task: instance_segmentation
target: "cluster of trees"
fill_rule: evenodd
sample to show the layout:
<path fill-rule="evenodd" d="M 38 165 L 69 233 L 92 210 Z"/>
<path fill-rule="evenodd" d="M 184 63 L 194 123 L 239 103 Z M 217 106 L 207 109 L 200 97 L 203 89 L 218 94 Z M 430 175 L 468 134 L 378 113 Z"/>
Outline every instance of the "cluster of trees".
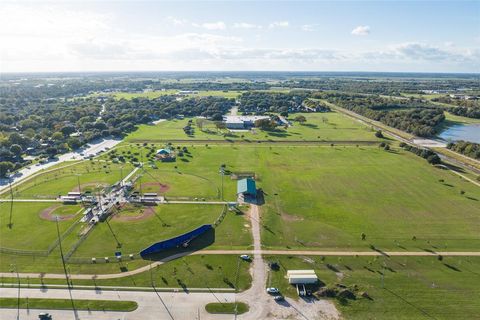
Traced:
<path fill-rule="evenodd" d="M 130 100 L 116 100 L 112 98 L 85 97 L 81 98 L 43 98 L 38 93 L 38 88 L 32 87 L 30 92 L 24 88 L 19 90 L 3 90 L 8 94 L 0 97 L 0 158 L 3 174 L 8 170 L 15 170 L 29 163 L 23 160 L 26 154 L 42 157 L 51 157 L 80 147 L 90 141 L 109 136 L 121 137 L 134 130 L 138 124 L 147 123 L 160 118 L 172 118 L 181 114 L 188 116 L 204 116 L 218 121 L 235 104 L 235 100 L 221 97 L 197 97 L 178 100 L 176 96 L 163 96 L 156 99 L 138 98 Z M 45 86 L 45 91 L 52 90 L 52 86 Z"/>
<path fill-rule="evenodd" d="M 222 97 L 209 96 L 207 97 L 197 97 L 178 99 L 178 97 L 170 95 L 165 95 L 154 99 L 142 98 L 136 98 L 129 100 L 110 101 L 107 105 L 107 110 L 103 117 L 108 120 L 117 121 L 121 127 L 121 123 L 126 121 L 127 124 L 146 123 L 159 118 L 171 119 L 180 115 L 189 116 L 202 116 L 217 121 L 221 121 L 224 114 L 228 112 L 235 104 L 235 100 Z"/>
<path fill-rule="evenodd" d="M 401 144 L 400 142 L 400 147 L 421 157 L 425 159 L 431 164 L 440 164 L 441 160 L 439 156 L 434 152 L 428 149 L 423 149 L 412 146 L 402 142 Z"/>
<path fill-rule="evenodd" d="M 239 98 L 240 104 L 239 111 L 246 113 L 261 114 L 268 112 L 285 113 L 296 112 L 305 108 L 301 104 L 310 96 L 309 92 L 297 90 L 299 91 L 291 91 L 288 93 L 266 92 L 259 92 L 255 91 L 243 93 Z"/>
<path fill-rule="evenodd" d="M 447 148 L 451 150 L 475 159 L 480 160 L 480 144 L 466 141 L 458 141 L 456 142 L 451 142 L 447 144 Z"/>
<path fill-rule="evenodd" d="M 415 99 L 400 99 L 386 98 L 378 96 L 353 95 L 341 93 L 318 93 L 313 96 L 324 99 L 334 104 L 374 120 L 379 121 L 385 124 L 418 136 L 426 137 L 435 135 L 437 132 L 437 127 L 446 119 L 443 110 L 430 103 Z"/>
<path fill-rule="evenodd" d="M 480 106 L 476 106 L 478 107 L 453 107 L 448 109 L 448 113 L 449 112 L 455 115 L 471 118 L 478 119 L 480 119 Z"/>
<path fill-rule="evenodd" d="M 423 94 L 422 90 L 430 90 L 434 88 L 437 90 L 455 90 L 459 88 L 478 88 L 478 79 L 473 76 L 455 79 L 442 79 L 442 75 L 435 75 L 436 79 L 428 78 L 430 79 L 422 78 L 422 74 L 414 75 L 410 74 L 403 76 L 400 74 L 392 75 L 394 74 L 384 75 L 380 74 L 362 75 L 344 75 L 337 73 L 333 73 L 323 77 L 313 78 L 311 74 L 309 79 L 301 79 L 287 80 L 275 86 L 279 86 L 292 88 L 304 88 L 322 90 L 330 90 L 371 94 L 379 94 L 384 95 L 399 96 L 403 93 L 410 93 Z M 390 77 L 396 77 L 395 81 L 391 81 Z"/>
<path fill-rule="evenodd" d="M 278 122 L 270 118 L 266 118 L 264 119 L 260 119 L 255 121 L 255 127 L 265 131 L 270 131 L 275 130 L 278 125 Z"/>
<path fill-rule="evenodd" d="M 480 104 L 478 100 L 454 99 L 448 96 L 443 96 L 441 97 L 433 98 L 432 101 L 446 104 L 455 105 L 455 107 L 451 107 L 446 110 L 455 115 L 471 118 L 480 119 Z"/>

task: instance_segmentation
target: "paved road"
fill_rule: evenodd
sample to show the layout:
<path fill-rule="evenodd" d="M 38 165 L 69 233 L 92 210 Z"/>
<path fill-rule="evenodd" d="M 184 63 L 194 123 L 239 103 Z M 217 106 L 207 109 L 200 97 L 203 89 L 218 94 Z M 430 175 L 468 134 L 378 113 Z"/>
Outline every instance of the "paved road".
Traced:
<path fill-rule="evenodd" d="M 83 159 L 82 152 L 86 156 L 93 155 L 106 148 L 112 148 L 123 140 L 115 139 L 106 139 L 95 143 L 90 143 L 90 146 L 88 148 L 82 149 L 64 154 L 58 156 L 58 159 L 55 159 L 43 164 L 33 165 L 23 169 L 13 175 L 11 179 L 11 183 L 14 184 L 24 180 L 33 175 L 43 170 L 63 162 L 67 161 Z M 8 189 L 8 179 L 0 179 L 0 193 L 3 191 Z"/>
<path fill-rule="evenodd" d="M 19 319 L 34 319 L 38 320 L 38 313 L 46 311 L 53 315 L 53 319 L 57 320 L 80 319 L 107 319 L 138 320 L 183 319 L 188 320 L 199 319 L 225 319 L 225 316 L 208 314 L 203 307 L 208 303 L 213 302 L 233 302 L 235 298 L 235 293 L 196 293 L 174 292 L 148 292 L 114 291 L 76 290 L 71 290 L 71 295 L 75 299 L 118 300 L 137 301 L 139 308 L 132 312 L 98 312 L 79 311 L 75 313 L 73 310 L 21 310 Z M 49 298 L 51 299 L 60 298 L 64 299 L 69 297 L 69 291 L 64 289 L 21 289 L 20 294 L 21 298 Z M 2 309 L 0 312 L 0 319 L 5 320 L 12 320 L 17 319 L 17 309 Z M 14 288 L 2 288 L 1 292 L 3 297 L 8 297 L 17 298 L 18 290 Z"/>

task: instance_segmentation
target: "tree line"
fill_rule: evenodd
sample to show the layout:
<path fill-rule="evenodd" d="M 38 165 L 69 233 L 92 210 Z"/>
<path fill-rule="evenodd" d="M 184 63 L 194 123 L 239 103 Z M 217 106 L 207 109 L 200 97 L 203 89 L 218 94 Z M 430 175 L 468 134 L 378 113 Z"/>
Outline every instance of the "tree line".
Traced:
<path fill-rule="evenodd" d="M 430 103 L 417 99 L 403 99 L 387 98 L 379 96 L 368 96 L 355 94 L 335 93 L 330 93 L 322 92 L 313 94 L 313 97 L 324 99 L 332 103 L 366 117 L 383 123 L 390 126 L 418 136 L 427 137 L 437 134 L 438 126 L 446 119 L 442 109 Z"/>
<path fill-rule="evenodd" d="M 480 160 L 480 144 L 466 141 L 458 141 L 454 142 L 451 142 L 447 144 L 447 148 L 451 150 L 472 158 L 475 159 Z"/>

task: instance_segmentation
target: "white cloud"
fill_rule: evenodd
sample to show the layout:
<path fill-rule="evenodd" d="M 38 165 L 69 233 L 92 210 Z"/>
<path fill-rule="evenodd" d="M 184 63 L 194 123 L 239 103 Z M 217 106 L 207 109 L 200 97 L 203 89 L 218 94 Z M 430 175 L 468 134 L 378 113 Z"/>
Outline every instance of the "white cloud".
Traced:
<path fill-rule="evenodd" d="M 315 31 L 315 26 L 316 28 L 317 24 L 304 24 L 306 25 L 302 25 L 301 28 L 304 31 L 310 32 Z"/>
<path fill-rule="evenodd" d="M 180 18 L 176 18 L 176 17 L 169 16 L 168 18 L 167 16 L 167 20 L 171 22 L 175 26 L 183 26 L 188 24 L 188 20 Z"/>
<path fill-rule="evenodd" d="M 237 22 L 239 23 L 234 23 L 233 26 L 234 28 L 243 29 L 261 29 L 262 27 L 263 26 L 244 22 L 243 22 Z"/>
<path fill-rule="evenodd" d="M 271 23 L 270 22 L 269 27 L 270 29 L 279 28 L 284 28 L 289 27 L 289 22 L 287 21 L 276 21 Z"/>
<path fill-rule="evenodd" d="M 208 22 L 199 24 L 197 23 L 192 23 L 192 26 L 206 29 L 207 30 L 224 30 L 226 29 L 226 25 L 223 21 L 220 21 L 216 22 Z"/>
<path fill-rule="evenodd" d="M 351 33 L 352 35 L 361 36 L 365 36 L 369 34 L 370 34 L 370 27 L 368 26 L 358 26 L 352 30 Z"/>
<path fill-rule="evenodd" d="M 0 6 L 0 72 L 17 71 L 145 70 L 279 70 L 370 70 L 435 71 L 479 71 L 480 51 L 473 46 L 469 49 L 446 44 L 435 46 L 428 43 L 412 42 L 380 46 L 375 48 L 367 47 L 362 51 L 351 48 L 339 50 L 329 43 L 307 48 L 301 46 L 295 37 L 277 43 L 265 41 L 252 41 L 252 37 L 262 33 L 245 31 L 245 38 L 214 33 L 227 27 L 223 21 L 195 24 L 195 30 L 191 21 L 174 17 L 166 18 L 170 25 L 183 26 L 185 33 L 162 33 L 161 28 L 151 32 L 137 32 L 110 13 L 104 14 L 79 10 L 66 10 L 53 5 L 37 7 L 14 5 Z M 243 34 L 241 29 L 259 30 L 262 26 L 240 21 L 227 26 L 239 29 L 238 34 Z M 262 28 L 278 28 L 291 26 L 287 21 L 276 21 Z M 304 30 L 315 29 L 315 24 L 296 27 L 294 37 L 302 35 L 300 27 Z"/>

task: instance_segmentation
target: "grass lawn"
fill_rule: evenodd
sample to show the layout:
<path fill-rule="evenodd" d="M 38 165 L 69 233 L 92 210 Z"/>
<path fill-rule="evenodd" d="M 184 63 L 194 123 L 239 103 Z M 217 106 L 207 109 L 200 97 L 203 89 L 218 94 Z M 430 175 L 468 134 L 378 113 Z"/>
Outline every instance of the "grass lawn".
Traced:
<path fill-rule="evenodd" d="M 321 282 L 329 288 L 334 288 L 338 284 L 346 285 L 356 295 L 356 299 L 347 299 L 333 298 L 345 319 L 475 319 L 480 311 L 480 277 L 477 271 L 480 267 L 480 257 L 444 257 L 442 262 L 435 257 L 392 257 L 388 258 L 378 257 L 316 257 L 310 256 L 292 257 L 284 256 L 282 257 L 266 257 L 270 261 L 277 261 L 280 265 L 280 271 L 270 271 L 267 285 L 278 287 L 283 294 L 292 297 L 297 297 L 296 289 L 288 284 L 286 277 L 286 270 L 293 269 L 314 269 Z M 361 297 L 361 292 L 367 292 L 370 299 Z M 384 286 L 382 289 L 382 273 L 384 273 Z"/>
<path fill-rule="evenodd" d="M 263 237 L 264 244 L 269 247 L 322 248 L 326 249 L 357 248 L 368 249 L 369 245 L 397 250 L 403 245 L 410 250 L 420 250 L 431 245 L 440 246 L 444 249 L 470 249 L 478 243 L 477 231 L 480 223 L 479 215 L 480 209 L 474 199 L 480 199 L 478 187 L 462 180 L 454 174 L 432 167 L 422 159 L 404 151 L 387 152 L 375 147 L 326 147 L 250 146 L 241 145 L 223 146 L 194 146 L 188 146 L 191 155 L 190 162 L 161 163 L 158 168 L 165 169 L 176 167 L 179 172 L 199 174 L 220 186 L 218 167 L 223 162 L 230 171 L 248 171 L 257 173 L 259 186 L 266 192 L 266 205 L 262 207 L 264 228 Z M 224 184 L 225 200 L 235 200 L 236 181 L 226 178 Z M 367 233 L 367 241 L 360 241 L 361 232 Z M 465 195 L 460 194 L 461 189 L 465 191 Z M 418 241 L 412 241 L 414 235 Z"/>
<path fill-rule="evenodd" d="M 116 267 L 110 272 L 120 272 L 119 267 L 120 265 L 124 271 L 138 268 L 138 261 L 128 261 L 121 263 L 114 262 L 106 264 L 68 265 L 69 272 L 73 274 L 82 272 L 92 274 L 92 279 L 88 280 L 72 280 L 74 286 L 86 285 L 87 286 L 123 286 L 143 288 L 152 286 L 152 282 L 156 288 L 178 288 L 187 290 L 190 288 L 229 288 L 233 289 L 236 287 L 240 290 L 245 290 L 250 287 L 251 279 L 249 268 L 250 264 L 240 259 L 235 255 L 194 255 L 192 256 L 187 256 L 164 263 L 145 272 L 132 276 L 127 276 L 123 278 L 104 280 L 96 280 L 93 274 L 109 272 L 103 268 L 109 268 Z M 26 285 L 40 284 L 65 285 L 66 283 L 64 279 L 46 279 L 42 280 L 38 277 L 26 279 L 21 277 L 21 284 Z M 6 278 L 0 278 L 2 286 L 7 286 L 7 284 L 16 284 L 17 280 L 13 272 L 12 277 Z M 61 265 L 60 259 L 58 258 L 58 266 L 60 269 L 56 272 L 60 273 Z M 21 270 L 18 272 L 25 272 L 25 270 Z"/>
<path fill-rule="evenodd" d="M 152 99 L 157 98 L 161 96 L 167 95 L 171 95 L 175 94 L 179 91 L 177 90 L 174 89 L 170 90 L 163 90 L 165 91 L 159 90 L 155 91 L 143 92 L 136 93 L 122 92 L 113 93 L 112 95 L 118 100 L 123 99 L 130 100 L 134 98 L 145 98 Z"/>
<path fill-rule="evenodd" d="M 66 214 L 70 215 L 79 212 L 81 206 L 73 205 L 64 206 L 54 203 L 30 202 L 31 203 L 14 202 L 12 213 L 12 227 L 9 229 L 10 217 L 10 203 L 0 203 L 0 247 L 23 250 L 46 250 L 57 238 L 56 223 L 39 217 L 43 210 L 53 207 L 57 208 L 51 213 L 54 215 L 59 214 L 60 216 Z M 81 218 L 79 216 L 69 220 L 60 220 L 59 224 L 61 234 L 76 221 Z"/>
<path fill-rule="evenodd" d="M 190 150 L 189 162 L 158 163 L 159 170 L 173 169 L 186 174 L 200 175 L 220 187 L 221 180 L 218 171 L 219 164 L 226 164 L 227 169 L 233 172 L 254 172 L 257 176 L 258 186 L 265 191 L 266 204 L 261 207 L 263 228 L 262 239 L 265 246 L 271 248 L 289 248 L 354 249 L 369 250 L 371 243 L 380 249 L 400 250 L 402 246 L 410 250 L 421 250 L 435 246 L 444 250 L 468 250 L 478 247 L 480 240 L 478 233 L 480 226 L 480 208 L 477 203 L 480 198 L 480 191 L 477 186 L 463 180 L 450 172 L 433 167 L 423 159 L 408 152 L 396 149 L 390 152 L 376 147 L 366 147 L 310 146 L 306 147 L 259 145 L 194 145 L 182 144 Z M 235 201 L 236 182 L 226 176 L 224 182 L 225 200 Z M 366 242 L 360 239 L 362 232 L 368 236 Z M 133 145 L 133 151 L 139 146 Z M 411 240 L 415 236 L 417 241 Z"/>
<path fill-rule="evenodd" d="M 310 149 L 277 149 L 277 156 L 266 157 L 263 167 L 275 170 L 275 174 L 264 173 L 261 184 L 267 194 L 266 205 L 261 208 L 263 228 L 262 236 L 263 244 L 268 247 L 342 249 L 354 249 L 367 250 L 371 244 L 381 249 L 396 250 L 422 250 L 426 248 L 437 250 L 474 250 L 480 245 L 478 234 L 480 227 L 480 189 L 447 171 L 428 165 L 425 160 L 403 151 L 388 152 L 375 148 L 325 148 Z M 359 239 L 363 231 L 367 236 L 366 242 Z M 411 240 L 415 236 L 417 241 Z"/>
<path fill-rule="evenodd" d="M 145 92 L 135 93 L 119 92 L 112 95 L 118 100 L 123 99 L 130 100 L 134 98 L 143 98 L 154 99 L 166 95 L 174 95 L 181 90 L 172 89 L 170 90 L 160 90 Z M 213 90 L 211 91 L 199 91 L 198 94 L 194 94 L 188 95 L 189 97 L 206 96 L 216 96 L 228 98 L 236 98 L 243 92 L 239 91 L 217 91 Z"/>
<path fill-rule="evenodd" d="M 205 310 L 210 313 L 215 314 L 241 314 L 245 313 L 249 311 L 249 306 L 246 304 L 242 302 L 239 302 L 235 303 L 210 303 L 205 306 Z"/>
<path fill-rule="evenodd" d="M 72 301 L 70 299 L 52 299 L 30 298 L 22 298 L 18 301 L 17 298 L 0 298 L 0 308 L 17 308 L 19 303 L 21 309 L 55 309 L 68 310 L 72 309 Z M 83 300 L 75 299 L 73 302 L 76 310 L 103 311 L 120 311 L 125 312 L 134 311 L 139 305 L 133 301 L 122 301 L 100 300 Z"/>
<path fill-rule="evenodd" d="M 61 168 L 36 176 L 13 188 L 14 198 L 33 198 L 37 199 L 48 198 L 55 198 L 61 195 L 65 195 L 71 191 L 77 191 L 79 182 L 80 186 L 82 192 L 89 191 L 93 192 L 97 189 L 101 189 L 107 185 L 113 184 L 118 181 L 132 170 L 132 165 L 128 164 L 116 164 L 107 162 L 87 161 L 65 168 Z M 10 194 L 6 193 L 1 197 L 8 198 Z"/>
<path fill-rule="evenodd" d="M 128 220 L 133 216 L 129 209 L 126 217 L 122 214 L 122 210 L 107 223 L 100 223 L 96 225 L 87 238 L 81 245 L 73 256 L 87 258 L 96 257 L 113 256 L 116 251 L 121 251 L 125 256 L 128 254 L 135 254 L 154 243 L 171 238 L 194 229 L 203 224 L 212 224 L 220 214 L 224 208 L 222 205 L 210 205 L 173 204 L 169 205 L 161 205 L 147 208 L 148 212 L 153 211 L 143 218 L 139 220 Z M 144 214 L 145 206 L 138 215 Z M 122 245 L 118 248 L 117 240 Z"/>
<path fill-rule="evenodd" d="M 155 192 L 164 196 L 168 199 L 183 198 L 187 198 L 191 199 L 196 198 L 203 198 L 216 199 L 218 200 L 220 193 L 215 183 L 201 176 L 179 172 L 175 170 L 164 170 L 145 167 L 145 171 L 140 172 L 141 178 L 137 179 L 135 185 L 135 190 L 139 191 L 141 189 L 142 193 L 149 192 Z M 190 161 L 186 155 L 185 157 L 186 160 Z"/>
<path fill-rule="evenodd" d="M 127 142 L 159 141 L 178 140 L 176 139 L 191 140 L 249 140 L 253 141 L 260 140 L 303 140 L 326 141 L 381 141 L 375 137 L 371 129 L 339 113 L 333 112 L 327 113 L 309 113 L 303 114 L 307 119 L 306 123 L 302 125 L 297 123 L 287 129 L 280 127 L 277 131 L 269 132 L 257 130 L 246 132 L 233 132 L 217 130 L 214 123 L 206 124 L 201 131 L 197 126 L 194 118 L 193 123 L 195 131 L 192 137 L 184 133 L 183 128 L 192 119 L 188 118 L 181 120 L 171 120 L 162 122 L 156 125 L 140 125 L 137 130 L 125 138 Z M 291 114 L 290 118 L 294 118 L 299 114 Z"/>

